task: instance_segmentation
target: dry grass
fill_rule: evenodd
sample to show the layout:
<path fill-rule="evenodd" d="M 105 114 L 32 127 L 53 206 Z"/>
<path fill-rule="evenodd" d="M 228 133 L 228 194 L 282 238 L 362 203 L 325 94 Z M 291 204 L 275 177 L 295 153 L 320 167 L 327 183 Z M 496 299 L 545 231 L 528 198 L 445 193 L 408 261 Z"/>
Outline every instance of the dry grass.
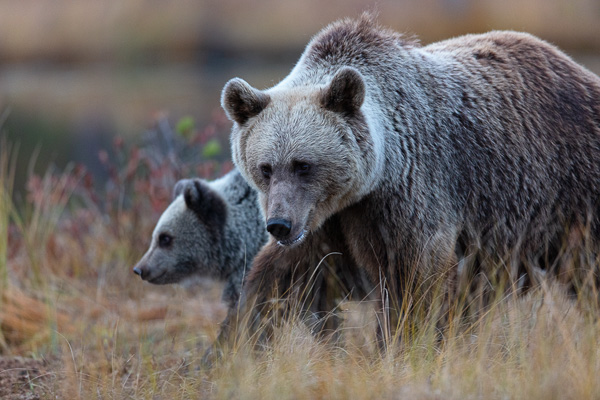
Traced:
<path fill-rule="evenodd" d="M 97 398 L 182 399 L 208 398 L 281 399 L 411 398 L 420 399 L 507 398 L 579 399 L 600 397 L 600 325 L 594 315 L 595 305 L 567 298 L 557 285 L 546 285 L 521 297 L 511 297 L 494 305 L 476 321 L 465 326 L 453 321 L 440 342 L 432 329 L 405 329 L 407 336 L 383 357 L 374 344 L 374 305 L 369 303 L 342 304 L 344 320 L 339 341 L 316 340 L 301 321 L 290 321 L 276 328 L 274 339 L 257 352 L 252 343 L 241 343 L 209 372 L 201 368 L 201 357 L 207 345 L 213 341 L 226 311 L 220 301 L 220 285 L 208 282 L 192 289 L 170 286 L 156 287 L 143 282 L 131 272 L 131 266 L 142 253 L 161 207 L 149 203 L 148 195 L 128 207 L 119 199 L 133 194 L 122 187 L 115 206 L 100 207 L 80 191 L 87 178 L 76 168 L 61 174 L 50 173 L 29 185 L 30 192 L 23 211 L 17 212 L 11 198 L 11 157 L 2 145 L 0 172 L 0 267 L 3 276 L 0 315 L 2 356 L 19 356 L 46 360 L 44 379 L 34 376 L 22 390 L 22 396 L 81 399 Z M 136 180 L 133 175 L 122 182 Z"/>
<path fill-rule="evenodd" d="M 555 289 L 504 304 L 482 319 L 470 332 L 448 338 L 442 346 L 426 341 L 401 348 L 397 354 L 381 357 L 362 342 L 372 326 L 357 328 L 353 340 L 334 346 L 315 340 L 300 323 L 282 326 L 270 346 L 259 353 L 250 352 L 248 345 L 243 345 L 209 373 L 200 369 L 202 350 L 214 337 L 223 309 L 218 306 L 218 290 L 192 293 L 176 289 L 146 290 L 135 300 L 123 295 L 93 300 L 71 287 L 61 300 L 49 307 L 27 300 L 38 312 L 32 317 L 22 309 L 3 322 L 4 332 L 12 332 L 11 343 L 18 340 L 21 345 L 10 348 L 15 353 L 57 359 L 55 370 L 57 394 L 63 398 L 244 398 L 310 399 L 319 398 L 509 398 L 597 398 L 600 392 L 598 346 L 599 331 L 597 323 L 584 318 L 570 302 Z M 52 325 L 47 317 L 62 308 L 69 321 Z M 38 330 L 24 329 L 17 323 L 18 317 L 38 326 Z M 48 337 L 53 332 L 57 337 L 57 344 Z"/>
<path fill-rule="evenodd" d="M 144 293 L 141 298 L 154 304 L 169 305 L 144 308 L 134 300 L 121 304 L 117 310 L 108 310 L 118 298 L 101 306 L 81 304 L 80 311 L 83 316 L 70 333 L 61 331 L 61 342 L 55 351 L 63 359 L 63 368 L 56 371 L 61 383 L 61 395 L 70 398 L 90 398 L 100 394 L 104 398 L 256 398 L 296 399 L 333 398 L 537 398 L 595 398 L 600 393 L 598 351 L 598 324 L 584 318 L 558 290 L 549 290 L 501 305 L 478 323 L 470 332 L 451 337 L 441 346 L 427 339 L 416 338 L 414 344 L 400 347 L 396 354 L 382 357 L 361 342 L 361 332 L 368 337 L 369 327 L 362 327 L 354 336 L 360 343 L 346 342 L 333 346 L 318 341 L 300 324 L 291 323 L 280 328 L 270 346 L 255 354 L 248 344 L 243 344 L 210 372 L 199 370 L 201 351 L 213 337 L 220 315 L 209 308 L 218 300 L 199 293 L 175 292 L 173 296 Z"/>

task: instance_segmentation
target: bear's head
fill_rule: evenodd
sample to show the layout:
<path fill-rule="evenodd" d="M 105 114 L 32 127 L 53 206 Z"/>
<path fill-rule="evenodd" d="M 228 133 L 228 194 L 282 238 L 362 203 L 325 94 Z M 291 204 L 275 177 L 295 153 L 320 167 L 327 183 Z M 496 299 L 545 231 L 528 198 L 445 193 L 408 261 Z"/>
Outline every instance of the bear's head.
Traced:
<path fill-rule="evenodd" d="M 328 217 L 358 200 L 372 189 L 379 160 L 374 150 L 375 144 L 369 129 L 368 112 L 365 108 L 366 84 L 360 72 L 350 67 L 343 67 L 324 85 L 280 85 L 265 91 L 257 90 L 239 78 L 234 78 L 226 84 L 222 94 L 222 105 L 227 115 L 234 123 L 231 139 L 234 160 L 243 175 L 257 189 L 266 220 L 267 229 L 281 245 L 290 246 L 301 242 L 306 234 L 319 228 Z"/>
<path fill-rule="evenodd" d="M 200 179 L 186 179 L 178 182 L 174 188 L 173 201 L 160 218 L 153 233 L 150 247 L 146 253 L 133 269 L 142 279 L 154 284 L 166 284 L 179 282 L 193 275 L 221 278 L 221 269 L 223 264 L 221 247 L 224 241 L 224 234 L 227 221 L 227 206 L 223 198 Z"/>

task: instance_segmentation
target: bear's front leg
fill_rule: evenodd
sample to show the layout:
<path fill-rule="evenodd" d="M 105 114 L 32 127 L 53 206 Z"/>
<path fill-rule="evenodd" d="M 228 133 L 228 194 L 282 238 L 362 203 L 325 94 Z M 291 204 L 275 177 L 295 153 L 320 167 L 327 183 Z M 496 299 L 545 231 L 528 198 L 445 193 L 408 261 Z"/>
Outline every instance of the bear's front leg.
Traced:
<path fill-rule="evenodd" d="M 243 286 L 241 294 L 237 304 L 229 308 L 227 316 L 221 325 L 220 332 L 215 342 L 206 350 L 202 363 L 205 367 L 210 367 L 226 353 L 236 350 L 242 344 L 244 339 L 251 338 L 260 329 L 265 329 L 260 336 L 268 336 L 268 329 L 270 322 L 265 320 L 271 316 L 276 308 L 277 301 L 286 290 L 284 279 L 288 271 L 283 267 L 287 265 L 286 260 L 286 253 L 274 242 L 269 242 L 257 255 Z"/>

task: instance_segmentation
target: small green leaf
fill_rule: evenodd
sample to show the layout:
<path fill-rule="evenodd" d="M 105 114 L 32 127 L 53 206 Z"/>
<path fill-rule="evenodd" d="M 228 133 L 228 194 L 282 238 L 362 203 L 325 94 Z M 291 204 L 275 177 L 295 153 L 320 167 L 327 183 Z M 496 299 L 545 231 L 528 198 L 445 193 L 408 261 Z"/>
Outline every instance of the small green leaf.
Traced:
<path fill-rule="evenodd" d="M 192 116 L 185 116 L 187 117 L 182 117 L 178 122 L 176 126 L 176 129 L 177 133 L 186 138 L 190 137 L 195 127 L 195 122 Z"/>
<path fill-rule="evenodd" d="M 202 151 L 203 157 L 207 158 L 211 158 L 217 156 L 221 154 L 222 150 L 220 142 L 216 139 L 210 139 L 204 146 Z"/>

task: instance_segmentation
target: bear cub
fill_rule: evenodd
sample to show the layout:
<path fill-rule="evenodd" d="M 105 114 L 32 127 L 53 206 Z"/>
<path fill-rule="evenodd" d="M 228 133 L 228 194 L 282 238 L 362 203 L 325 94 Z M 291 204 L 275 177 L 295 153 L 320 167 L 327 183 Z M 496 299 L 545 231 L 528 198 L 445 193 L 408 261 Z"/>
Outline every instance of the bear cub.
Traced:
<path fill-rule="evenodd" d="M 154 284 L 167 284 L 180 282 L 194 276 L 209 277 L 226 282 L 223 294 L 223 300 L 230 308 L 236 303 L 241 289 L 243 280 L 255 255 L 267 241 L 268 235 L 264 227 L 263 220 L 256 193 L 248 184 L 236 169 L 217 180 L 210 182 L 199 179 L 182 179 L 174 186 L 173 201 L 160 218 L 154 230 L 150 246 L 146 253 L 132 270 L 144 280 Z"/>

